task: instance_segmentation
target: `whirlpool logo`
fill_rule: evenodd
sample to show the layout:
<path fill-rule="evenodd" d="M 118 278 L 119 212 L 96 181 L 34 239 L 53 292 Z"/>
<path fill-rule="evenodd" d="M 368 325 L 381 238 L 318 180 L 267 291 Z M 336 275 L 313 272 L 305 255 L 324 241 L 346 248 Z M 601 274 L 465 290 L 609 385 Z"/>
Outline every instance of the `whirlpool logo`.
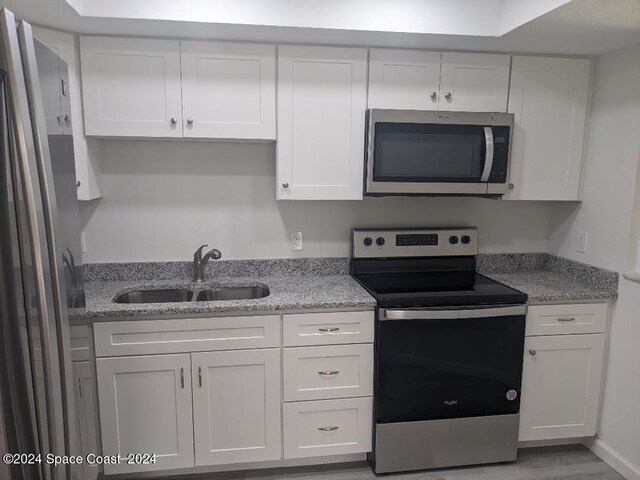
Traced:
<path fill-rule="evenodd" d="M 459 404 L 458 400 L 445 400 L 444 403 L 445 406 L 454 406 Z"/>

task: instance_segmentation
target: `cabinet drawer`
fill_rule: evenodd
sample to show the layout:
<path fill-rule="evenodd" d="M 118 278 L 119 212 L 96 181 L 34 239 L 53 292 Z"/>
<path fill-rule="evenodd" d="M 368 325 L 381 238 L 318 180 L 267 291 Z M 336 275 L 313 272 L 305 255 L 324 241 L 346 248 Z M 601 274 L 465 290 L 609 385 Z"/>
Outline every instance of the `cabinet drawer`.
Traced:
<path fill-rule="evenodd" d="M 603 333 L 606 327 L 607 303 L 599 303 L 595 304 L 540 305 L 528 306 L 526 325 L 526 336 L 544 335 L 567 334 L 598 333 Z"/>
<path fill-rule="evenodd" d="M 373 372 L 373 344 L 363 344 L 361 345 L 348 345 L 290 348 L 284 349 L 284 401 L 290 401 L 329 399 L 368 396 L 372 396 Z"/>
<path fill-rule="evenodd" d="M 303 402 L 284 404 L 283 410 L 284 418 L 284 459 L 367 452 L 371 451 L 372 439 L 372 397 L 365 398 Z"/>
<path fill-rule="evenodd" d="M 339 312 L 304 314 L 292 314 L 283 316 L 284 327 L 283 332 L 283 342 L 285 346 L 324 345 L 356 343 L 372 343 L 374 336 L 374 311 L 362 311 L 360 312 Z"/>
<path fill-rule="evenodd" d="M 116 322 L 103 322 L 94 324 L 95 348 L 98 357 L 144 354 L 191 352 L 276 347 L 280 346 L 279 315 L 266 315 L 264 316 L 249 316 L 162 320 L 136 320 Z"/>

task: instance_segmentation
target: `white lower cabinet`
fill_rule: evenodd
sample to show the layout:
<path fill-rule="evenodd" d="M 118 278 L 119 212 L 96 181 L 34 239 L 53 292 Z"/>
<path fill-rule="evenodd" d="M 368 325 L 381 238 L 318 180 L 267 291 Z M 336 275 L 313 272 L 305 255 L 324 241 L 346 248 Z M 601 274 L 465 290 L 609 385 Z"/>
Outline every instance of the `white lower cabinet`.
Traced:
<path fill-rule="evenodd" d="M 281 459 L 280 348 L 271 349 L 210 352 L 192 354 L 193 398 L 195 453 L 195 462 L 197 466 L 276 460 Z"/>
<path fill-rule="evenodd" d="M 129 464 L 125 462 L 104 465 L 105 474 L 124 473 L 194 467 L 193 429 L 191 385 L 191 356 L 187 354 L 130 357 L 100 358 L 96 360 L 99 391 L 100 419 L 104 455 L 116 455 L 125 456 L 131 453 L 156 454 L 156 464 Z"/>
<path fill-rule="evenodd" d="M 282 315 L 262 315 L 229 317 L 101 322 L 94 325 L 98 393 L 103 454 L 125 456 L 130 453 L 156 454 L 157 463 L 144 464 L 104 464 L 104 475 L 180 469 L 181 473 L 190 468 L 283 460 L 283 442 L 285 459 L 367 452 L 371 450 L 373 370 L 373 311 L 286 314 L 282 336 L 294 344 L 317 343 L 321 345 L 281 348 Z M 285 376 L 283 400 L 282 371 Z"/>
<path fill-rule="evenodd" d="M 88 361 L 73 362 L 73 370 L 75 380 L 77 437 L 81 453 L 84 458 L 89 454 L 96 454 L 100 451 L 97 439 L 97 412 L 96 403 L 94 395 L 95 389 L 95 378 L 92 364 Z M 99 473 L 99 465 L 84 462 L 77 471 L 77 478 L 82 478 L 82 480 L 95 480 Z"/>
<path fill-rule="evenodd" d="M 526 338 L 522 384 L 522 392 L 519 441 L 583 437 L 595 435 L 597 422 L 603 362 L 605 335 L 601 334 L 541 336 Z"/>
<path fill-rule="evenodd" d="M 284 424 L 284 459 L 365 452 L 370 452 L 372 445 L 372 397 L 346 399 L 285 403 L 283 408 Z"/>

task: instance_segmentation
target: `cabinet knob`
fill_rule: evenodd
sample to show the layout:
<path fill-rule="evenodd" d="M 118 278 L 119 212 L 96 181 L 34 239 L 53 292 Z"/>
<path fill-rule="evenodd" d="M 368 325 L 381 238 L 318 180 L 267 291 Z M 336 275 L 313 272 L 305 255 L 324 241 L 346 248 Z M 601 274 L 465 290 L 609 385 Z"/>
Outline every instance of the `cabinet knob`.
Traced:
<path fill-rule="evenodd" d="M 433 91 L 432 91 L 430 95 L 431 99 L 435 100 L 436 98 L 437 100 L 437 92 Z"/>
<path fill-rule="evenodd" d="M 509 184 L 509 189 L 512 190 L 515 188 L 515 185 L 512 183 Z"/>
<path fill-rule="evenodd" d="M 62 123 L 62 119 L 60 115 L 58 115 L 56 116 L 57 122 L 60 125 Z"/>
<path fill-rule="evenodd" d="M 192 118 L 188 118 L 187 120 L 187 124 L 190 126 L 192 126 L 194 124 L 194 120 Z"/>
<path fill-rule="evenodd" d="M 173 125 L 177 125 L 178 121 L 176 117 L 172 117 L 170 120 L 170 124 Z"/>
<path fill-rule="evenodd" d="M 81 181 L 77 180 L 76 185 L 78 188 L 81 186 Z"/>
<path fill-rule="evenodd" d="M 64 122 L 66 125 L 70 125 L 70 118 L 68 114 L 65 114 L 63 117 Z"/>
<path fill-rule="evenodd" d="M 286 189 L 289 188 L 289 183 L 284 183 L 283 182 L 282 187 Z"/>
<path fill-rule="evenodd" d="M 535 356 L 537 353 L 538 352 L 534 349 L 530 349 L 529 352 L 529 353 L 531 356 Z"/>
<path fill-rule="evenodd" d="M 445 95 L 445 97 L 448 101 L 449 100 L 452 98 L 452 94 L 451 92 L 447 92 Z"/>

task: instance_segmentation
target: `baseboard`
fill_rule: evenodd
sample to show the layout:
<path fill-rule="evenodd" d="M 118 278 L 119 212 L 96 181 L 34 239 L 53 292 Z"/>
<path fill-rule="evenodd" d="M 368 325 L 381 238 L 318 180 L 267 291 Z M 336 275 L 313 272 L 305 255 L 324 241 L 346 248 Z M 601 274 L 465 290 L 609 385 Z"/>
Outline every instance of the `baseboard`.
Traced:
<path fill-rule="evenodd" d="M 627 480 L 640 480 L 640 468 L 634 465 L 614 450 L 608 445 L 600 439 L 585 439 L 584 445 L 595 453 L 599 457 L 619 473 Z"/>

